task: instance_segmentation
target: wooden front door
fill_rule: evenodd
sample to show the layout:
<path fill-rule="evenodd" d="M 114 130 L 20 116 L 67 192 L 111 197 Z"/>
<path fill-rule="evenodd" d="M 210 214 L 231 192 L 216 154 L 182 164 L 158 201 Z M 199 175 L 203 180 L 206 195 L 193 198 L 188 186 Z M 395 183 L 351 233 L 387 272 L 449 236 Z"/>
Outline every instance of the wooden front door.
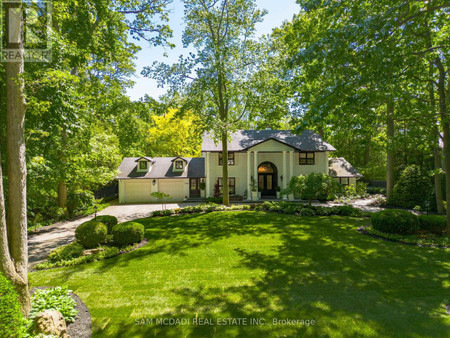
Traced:
<path fill-rule="evenodd" d="M 200 179 L 190 179 L 190 197 L 200 197 Z"/>

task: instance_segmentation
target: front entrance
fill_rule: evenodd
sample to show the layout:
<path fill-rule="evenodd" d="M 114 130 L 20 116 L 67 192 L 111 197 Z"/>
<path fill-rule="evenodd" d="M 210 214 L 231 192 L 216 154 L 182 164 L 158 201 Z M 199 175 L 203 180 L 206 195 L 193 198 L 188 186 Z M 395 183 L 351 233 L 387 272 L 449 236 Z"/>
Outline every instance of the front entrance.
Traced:
<path fill-rule="evenodd" d="M 272 197 L 276 196 L 276 191 L 275 189 L 277 185 L 277 170 L 276 166 L 272 163 L 268 162 L 264 162 L 259 166 L 258 171 L 258 186 L 262 197 Z"/>
<path fill-rule="evenodd" d="M 198 178 L 194 179 L 190 179 L 190 196 L 191 198 L 195 198 L 200 197 L 200 179 Z"/>

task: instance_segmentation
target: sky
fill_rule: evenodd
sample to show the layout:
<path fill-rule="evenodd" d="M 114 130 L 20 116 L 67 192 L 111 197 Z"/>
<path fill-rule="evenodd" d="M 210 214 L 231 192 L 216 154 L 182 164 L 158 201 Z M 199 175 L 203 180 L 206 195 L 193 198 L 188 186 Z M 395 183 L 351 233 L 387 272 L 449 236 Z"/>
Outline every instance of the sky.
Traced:
<path fill-rule="evenodd" d="M 175 0 L 169 7 L 171 11 L 169 25 L 173 31 L 173 37 L 170 41 L 176 45 L 173 49 L 161 47 L 156 47 L 143 43 L 136 43 L 143 48 L 137 55 L 136 66 L 136 72 L 132 79 L 135 83 L 134 87 L 127 90 L 127 94 L 133 100 L 138 100 L 146 94 L 156 99 L 161 95 L 166 94 L 166 88 L 158 88 L 155 80 L 143 77 L 140 73 L 145 66 L 151 66 L 154 61 L 158 61 L 171 64 L 177 62 L 179 55 L 186 54 L 187 49 L 183 49 L 181 40 L 183 29 L 183 6 L 180 0 Z M 296 4 L 296 0 L 255 0 L 258 8 L 267 10 L 268 14 L 264 17 L 264 21 L 256 26 L 258 36 L 270 33 L 274 27 L 279 27 L 285 20 L 291 20 L 293 15 L 299 11 L 299 5 Z"/>

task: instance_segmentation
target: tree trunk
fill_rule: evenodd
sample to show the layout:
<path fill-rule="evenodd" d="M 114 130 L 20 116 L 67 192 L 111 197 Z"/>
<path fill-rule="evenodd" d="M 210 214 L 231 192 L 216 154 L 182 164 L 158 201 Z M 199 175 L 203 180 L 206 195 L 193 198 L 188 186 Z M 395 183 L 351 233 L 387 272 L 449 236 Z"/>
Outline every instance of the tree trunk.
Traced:
<path fill-rule="evenodd" d="M 223 168 L 222 183 L 222 187 L 223 205 L 228 206 L 230 205 L 229 198 L 228 174 L 228 136 L 226 131 L 222 131 L 222 164 Z"/>
<path fill-rule="evenodd" d="M 435 64 L 438 69 L 439 73 L 439 79 L 437 89 L 438 94 L 439 98 L 439 111 L 441 118 L 441 122 L 443 130 L 444 158 L 444 168 L 446 173 L 445 177 L 446 187 L 446 199 L 448 204 L 450 201 L 450 135 L 450 125 L 447 110 L 446 87 L 446 77 L 447 71 L 446 71 L 442 62 L 439 57 L 435 60 Z M 447 205 L 446 215 L 447 219 L 447 234 L 450 234 L 450 206 Z"/>
<path fill-rule="evenodd" d="M 58 206 L 61 208 L 66 208 L 67 206 L 67 187 L 64 181 L 60 181 L 58 184 L 57 194 L 58 196 Z"/>
<path fill-rule="evenodd" d="M 20 78 L 24 71 L 24 61 L 22 56 L 20 59 L 6 64 L 7 103 L 6 122 L 7 138 L 6 136 L 7 154 L 8 194 L 8 208 L 6 224 L 8 241 L 9 254 L 13 264 L 14 271 L 11 271 L 11 267 L 8 261 L 8 256 L 4 252 L 6 248 L 2 248 L 2 268 L 7 266 L 4 272 L 10 275 L 6 276 L 11 279 L 18 293 L 22 308 L 23 313 L 27 315 L 31 307 L 27 278 L 28 266 L 27 227 L 26 186 L 26 167 L 24 130 L 26 105 L 24 94 L 24 81 Z M 23 32 L 23 22 L 21 16 L 19 21 L 11 23 L 18 25 L 15 28 Z M 21 36 L 18 46 L 23 46 L 23 36 Z M 0 206 L 4 211 L 4 207 Z"/>
<path fill-rule="evenodd" d="M 390 100 L 387 104 L 387 120 L 386 118 L 387 126 L 387 146 L 386 153 L 387 151 L 386 174 L 386 184 L 387 200 L 388 202 L 392 200 L 392 197 L 394 185 L 394 159 L 393 142 L 395 129 L 394 118 L 394 102 Z"/>

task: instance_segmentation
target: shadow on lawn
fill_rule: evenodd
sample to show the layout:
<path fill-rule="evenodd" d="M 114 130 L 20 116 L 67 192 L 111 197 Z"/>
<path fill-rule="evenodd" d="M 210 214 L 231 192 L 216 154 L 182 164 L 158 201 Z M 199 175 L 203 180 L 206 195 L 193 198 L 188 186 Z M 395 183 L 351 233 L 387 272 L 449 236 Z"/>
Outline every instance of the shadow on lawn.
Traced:
<path fill-rule="evenodd" d="M 271 227 L 257 226 L 265 223 L 266 214 L 221 214 L 220 224 L 210 223 L 213 218 L 206 215 L 194 215 L 187 218 L 167 218 L 150 222 L 151 226 L 146 232 L 151 244 L 147 247 L 116 260 L 105 261 L 98 267 L 99 273 L 118 266 L 126 266 L 130 260 L 138 260 L 156 253 L 165 252 L 175 255 L 183 255 L 186 250 L 233 236 L 248 235 L 257 236 L 277 234 L 283 243 L 277 246 L 270 255 L 245 248 L 235 249 L 241 258 L 238 268 L 259 269 L 264 272 L 262 278 L 253 279 L 249 285 L 220 288 L 175 289 L 171 292 L 184 300 L 175 311 L 161 314 L 158 318 L 194 318 L 197 314 L 203 318 L 225 317 L 230 318 L 264 318 L 268 325 L 275 319 L 314 319 L 317 325 L 309 328 L 301 325 L 221 326 L 202 325 L 185 327 L 181 326 L 139 326 L 130 322 L 121 324 L 115 337 L 156 335 L 169 336 L 260 336 L 264 334 L 291 336 L 299 336 L 304 334 L 329 335 L 336 331 L 344 335 L 360 335 L 445 336 L 449 329 L 442 305 L 445 297 L 449 298 L 448 282 L 449 276 L 448 266 L 449 252 L 436 249 L 413 247 L 381 241 L 361 235 L 349 228 L 347 219 L 338 217 L 318 218 L 299 218 L 270 214 Z"/>

